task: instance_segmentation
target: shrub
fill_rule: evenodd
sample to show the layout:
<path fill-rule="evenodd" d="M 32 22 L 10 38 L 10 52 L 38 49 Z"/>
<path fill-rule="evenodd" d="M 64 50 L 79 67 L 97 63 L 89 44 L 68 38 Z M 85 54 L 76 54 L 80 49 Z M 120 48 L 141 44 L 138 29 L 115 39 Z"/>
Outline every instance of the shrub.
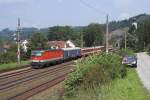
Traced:
<path fill-rule="evenodd" d="M 12 52 L 8 52 L 6 53 L 1 53 L 0 56 L 1 60 L 0 58 L 0 64 L 4 64 L 12 62 L 15 62 L 17 58 L 16 55 L 16 53 Z"/>
<path fill-rule="evenodd" d="M 124 78 L 127 74 L 127 70 L 125 66 L 126 65 L 122 65 L 120 68 L 120 74 L 121 78 Z"/>
<path fill-rule="evenodd" d="M 118 55 L 122 56 L 129 55 L 135 55 L 134 51 L 130 49 L 121 49 L 118 53 Z"/>
<path fill-rule="evenodd" d="M 150 55 L 150 45 L 147 46 L 145 51 Z"/>
<path fill-rule="evenodd" d="M 94 66 L 88 69 L 87 72 L 83 78 L 83 84 L 87 86 L 87 85 L 91 85 L 96 84 L 103 83 L 107 82 L 111 80 L 111 77 L 109 76 L 111 76 L 109 72 L 107 71 L 103 71 L 105 70 L 101 68 L 104 68 L 98 65 L 97 65 L 95 66 Z"/>
<path fill-rule="evenodd" d="M 76 68 L 75 68 L 74 72 L 69 75 L 65 82 L 66 94 L 68 95 L 72 93 L 76 88 L 77 87 L 82 84 L 86 85 L 101 84 L 108 82 L 116 78 L 121 78 L 125 77 L 126 73 L 126 69 L 125 66 L 122 65 L 121 62 L 120 56 L 119 56 L 115 54 L 109 54 L 101 53 L 101 54 L 90 56 L 77 62 Z"/>

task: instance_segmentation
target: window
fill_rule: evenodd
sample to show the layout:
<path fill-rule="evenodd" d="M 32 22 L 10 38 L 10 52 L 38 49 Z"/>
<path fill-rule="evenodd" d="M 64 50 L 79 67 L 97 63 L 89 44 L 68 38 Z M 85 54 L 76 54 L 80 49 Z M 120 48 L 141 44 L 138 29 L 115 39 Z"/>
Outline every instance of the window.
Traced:
<path fill-rule="evenodd" d="M 31 56 L 42 56 L 42 52 L 40 51 L 32 51 Z"/>

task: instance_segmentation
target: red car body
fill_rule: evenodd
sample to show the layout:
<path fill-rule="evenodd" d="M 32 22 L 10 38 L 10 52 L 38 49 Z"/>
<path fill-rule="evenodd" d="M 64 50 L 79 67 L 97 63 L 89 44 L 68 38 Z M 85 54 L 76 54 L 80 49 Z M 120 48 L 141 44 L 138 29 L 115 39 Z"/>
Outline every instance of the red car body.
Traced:
<path fill-rule="evenodd" d="M 43 51 L 39 50 L 35 50 L 37 51 L 32 51 L 31 58 L 31 65 L 34 66 L 40 67 L 41 65 L 41 67 L 48 63 L 61 60 L 63 59 L 63 51 L 61 50 L 44 50 L 46 51 L 42 50 Z"/>
<path fill-rule="evenodd" d="M 103 46 L 96 46 L 98 47 L 94 47 L 82 48 L 81 51 L 81 55 L 84 56 L 94 53 L 96 53 L 102 51 L 102 49 L 105 47 Z"/>

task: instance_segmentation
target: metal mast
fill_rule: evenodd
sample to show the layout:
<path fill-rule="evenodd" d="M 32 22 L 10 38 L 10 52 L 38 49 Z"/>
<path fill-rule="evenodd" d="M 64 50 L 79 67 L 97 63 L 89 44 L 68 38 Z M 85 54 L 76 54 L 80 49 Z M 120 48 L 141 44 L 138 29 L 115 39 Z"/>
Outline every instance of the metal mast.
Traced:
<path fill-rule="evenodd" d="M 127 47 L 127 32 L 125 32 L 125 51 Z"/>
<path fill-rule="evenodd" d="M 81 48 L 83 48 L 83 32 L 80 32 L 81 36 Z"/>
<path fill-rule="evenodd" d="M 108 14 L 106 17 L 106 53 L 108 53 L 108 48 L 109 44 L 108 40 L 109 42 L 108 36 L 109 38 L 109 27 Z"/>
<path fill-rule="evenodd" d="M 19 65 L 20 63 L 20 29 L 21 31 L 20 22 L 20 18 L 18 18 L 18 22 L 17 33 L 17 48 L 18 46 L 17 51 L 17 59 Z"/>

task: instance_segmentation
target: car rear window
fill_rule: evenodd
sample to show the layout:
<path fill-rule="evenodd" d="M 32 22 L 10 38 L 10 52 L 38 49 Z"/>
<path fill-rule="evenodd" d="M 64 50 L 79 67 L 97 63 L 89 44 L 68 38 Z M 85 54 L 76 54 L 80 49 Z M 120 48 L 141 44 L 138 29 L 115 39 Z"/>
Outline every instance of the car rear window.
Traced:
<path fill-rule="evenodd" d="M 135 57 L 127 57 L 128 60 L 135 60 Z"/>

